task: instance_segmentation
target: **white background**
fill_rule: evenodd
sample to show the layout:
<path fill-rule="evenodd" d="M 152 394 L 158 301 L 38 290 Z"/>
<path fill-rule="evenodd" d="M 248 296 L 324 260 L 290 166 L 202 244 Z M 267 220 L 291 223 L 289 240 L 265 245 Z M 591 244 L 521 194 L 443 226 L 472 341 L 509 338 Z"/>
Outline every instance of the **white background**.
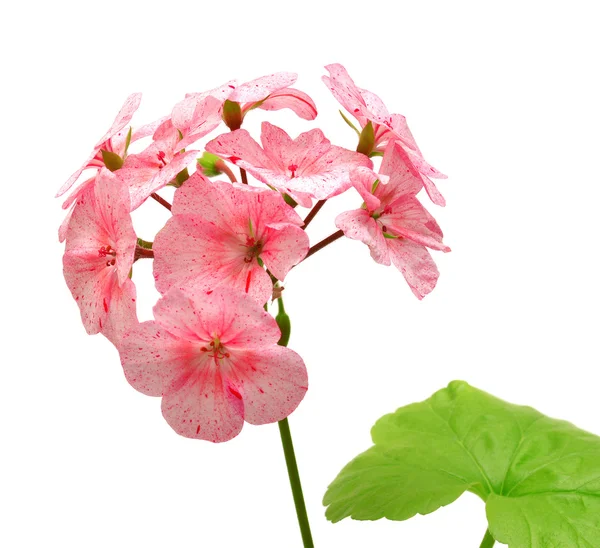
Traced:
<path fill-rule="evenodd" d="M 599 149 L 598 21 L 591 2 L 495 2 L 263 2 L 65 2 L 51 2 L 11 3 L 3 8 L 0 37 L 4 82 L 1 89 L 2 190 L 2 307 L 0 545 L 7 547 L 236 547 L 295 548 L 301 545 L 276 425 L 248 426 L 233 441 L 219 445 L 179 438 L 160 416 L 160 401 L 135 392 L 124 379 L 116 350 L 101 336 L 87 337 L 62 276 L 62 250 L 55 233 L 64 213 L 53 194 L 86 157 L 131 91 L 145 92 L 134 125 L 165 115 L 186 92 L 203 91 L 233 78 L 244 81 L 283 69 L 301 74 L 296 86 L 313 96 L 321 113 L 313 125 L 287 113 L 252 112 L 247 119 L 252 130 L 265 118 L 294 134 L 320 126 L 334 143 L 354 148 L 354 137 L 337 113 L 338 105 L 320 80 L 325 63 L 342 62 L 358 84 L 380 95 L 392 112 L 404 113 L 427 160 L 450 177 L 438 185 L 449 203 L 444 210 L 423 200 L 442 226 L 452 254 L 434 253 L 441 275 L 437 289 L 421 303 L 415 299 L 398 271 L 374 264 L 362 243 L 341 240 L 290 273 L 284 295 L 294 325 L 290 346 L 302 355 L 309 371 L 310 390 L 290 420 L 316 547 L 477 547 L 486 527 L 483 503 L 470 494 L 433 514 L 403 522 L 326 522 L 321 500 L 327 485 L 350 459 L 370 446 L 369 429 L 378 417 L 403 405 L 426 398 L 453 379 L 463 379 L 513 403 L 525 403 L 600 434 L 598 322 Z M 313 243 L 335 230 L 334 215 L 361 202 L 350 193 L 327 204 L 309 231 Z M 141 319 L 149 319 L 154 301 L 150 262 L 136 264 Z M 167 216 L 156 203 L 148 203 L 134 218 L 142 236 L 150 238 Z"/>

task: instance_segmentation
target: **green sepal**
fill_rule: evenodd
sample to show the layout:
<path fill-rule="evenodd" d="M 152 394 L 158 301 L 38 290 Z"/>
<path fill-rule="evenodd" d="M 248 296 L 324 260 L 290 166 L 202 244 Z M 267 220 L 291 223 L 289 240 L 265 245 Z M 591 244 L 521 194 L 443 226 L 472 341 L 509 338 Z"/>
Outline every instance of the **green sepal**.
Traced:
<path fill-rule="evenodd" d="M 354 130 L 359 138 L 360 138 L 360 132 L 354 125 L 345 115 L 340 109 L 339 112 L 346 124 Z"/>
<path fill-rule="evenodd" d="M 119 169 L 123 166 L 123 159 L 117 154 L 113 152 L 102 149 L 101 152 L 104 164 L 106 168 L 113 172 Z"/>
<path fill-rule="evenodd" d="M 197 159 L 197 163 L 201 169 L 203 174 L 207 177 L 215 177 L 221 175 L 222 171 L 218 168 L 217 163 L 223 161 L 220 157 L 214 154 L 205 151 L 201 157 Z"/>
<path fill-rule="evenodd" d="M 178 188 L 182 186 L 184 182 L 188 180 L 190 176 L 187 167 L 180 171 L 177 175 L 169 184 L 171 186 L 175 186 L 173 187 Z"/>
<path fill-rule="evenodd" d="M 137 245 L 142 248 L 151 250 L 153 245 L 153 242 L 146 241 L 140 238 L 137 238 Z"/>
<path fill-rule="evenodd" d="M 225 123 L 230 130 L 234 131 L 240 128 L 242 124 L 243 118 L 240 105 L 238 102 L 231 101 L 225 100 L 223 107 L 222 117 Z"/>
<path fill-rule="evenodd" d="M 360 134 L 359 138 L 359 142 L 356 151 L 365 155 L 369 156 L 373 150 L 375 142 L 375 138 L 374 129 L 371 121 L 368 121 Z"/>
<path fill-rule="evenodd" d="M 130 125 L 129 130 L 126 139 L 124 151 L 124 156 L 126 156 L 128 151 L 129 146 L 131 142 L 132 134 L 132 128 Z"/>
<path fill-rule="evenodd" d="M 283 197 L 284 201 L 293 208 L 297 207 L 298 204 L 289 194 L 285 193 L 284 192 Z"/>

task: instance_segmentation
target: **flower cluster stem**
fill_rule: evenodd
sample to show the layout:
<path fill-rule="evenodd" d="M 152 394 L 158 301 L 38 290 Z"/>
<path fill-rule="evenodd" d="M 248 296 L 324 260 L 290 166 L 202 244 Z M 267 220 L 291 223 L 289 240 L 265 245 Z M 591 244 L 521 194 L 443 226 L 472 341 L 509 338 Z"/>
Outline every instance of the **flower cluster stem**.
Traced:
<path fill-rule="evenodd" d="M 332 234 L 316 244 L 310 248 L 307 254 L 303 260 L 305 260 L 312 255 L 321 249 L 325 247 L 331 243 L 342 237 L 344 234 L 342 230 L 338 230 L 338 231 Z"/>
<path fill-rule="evenodd" d="M 286 464 L 296 512 L 303 542 L 304 548 L 314 548 L 308 517 L 307 513 L 296 459 L 289 424 L 288 420 L 286 417 L 278 423 Z M 282 346 L 287 346 L 291 330 L 291 324 L 288 316 L 285 310 L 283 299 L 279 296 L 278 303 L 278 313 L 275 318 L 282 334 L 278 344 Z"/>
<path fill-rule="evenodd" d="M 278 423 L 290 482 L 299 525 L 303 541 L 304 548 L 314 548 L 314 546 L 309 523 L 299 474 L 288 421 L 287 417 Z"/>
<path fill-rule="evenodd" d="M 319 200 L 311 210 L 308 214 L 304 221 L 303 229 L 304 228 L 305 229 L 314 218 L 326 202 L 326 200 Z"/>
<path fill-rule="evenodd" d="M 480 545 L 480 548 L 491 548 L 495 545 L 495 540 L 488 529 L 486 532 L 484 537 Z"/>
<path fill-rule="evenodd" d="M 165 200 L 156 193 L 151 193 L 151 197 L 170 211 L 171 211 L 172 207 L 170 203 Z"/>

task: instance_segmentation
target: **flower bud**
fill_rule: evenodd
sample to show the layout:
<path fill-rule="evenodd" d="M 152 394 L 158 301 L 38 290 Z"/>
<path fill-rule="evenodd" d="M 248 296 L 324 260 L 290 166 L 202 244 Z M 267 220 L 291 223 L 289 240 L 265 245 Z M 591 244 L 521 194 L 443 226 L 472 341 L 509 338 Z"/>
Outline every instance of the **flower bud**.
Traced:
<path fill-rule="evenodd" d="M 226 100 L 223 106 L 222 118 L 231 131 L 237 130 L 241 127 L 243 119 L 240 104 L 232 101 Z"/>

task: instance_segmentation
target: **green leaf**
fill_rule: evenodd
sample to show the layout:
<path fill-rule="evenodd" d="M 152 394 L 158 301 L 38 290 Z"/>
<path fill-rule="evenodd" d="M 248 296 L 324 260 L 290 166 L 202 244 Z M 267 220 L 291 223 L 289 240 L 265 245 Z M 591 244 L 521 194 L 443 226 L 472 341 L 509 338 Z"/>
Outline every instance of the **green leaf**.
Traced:
<path fill-rule="evenodd" d="M 364 520 L 388 519 L 405 520 L 417 514 L 427 514 L 454 501 L 465 491 L 473 492 L 485 501 L 490 533 L 498 541 L 516 548 L 600 547 L 600 438 L 577 428 L 569 423 L 549 418 L 531 408 L 507 403 L 461 381 L 454 381 L 427 400 L 403 407 L 379 420 L 370 432 L 375 445 L 349 463 L 328 488 L 324 500 L 327 518 L 335 522 L 347 517 Z"/>

